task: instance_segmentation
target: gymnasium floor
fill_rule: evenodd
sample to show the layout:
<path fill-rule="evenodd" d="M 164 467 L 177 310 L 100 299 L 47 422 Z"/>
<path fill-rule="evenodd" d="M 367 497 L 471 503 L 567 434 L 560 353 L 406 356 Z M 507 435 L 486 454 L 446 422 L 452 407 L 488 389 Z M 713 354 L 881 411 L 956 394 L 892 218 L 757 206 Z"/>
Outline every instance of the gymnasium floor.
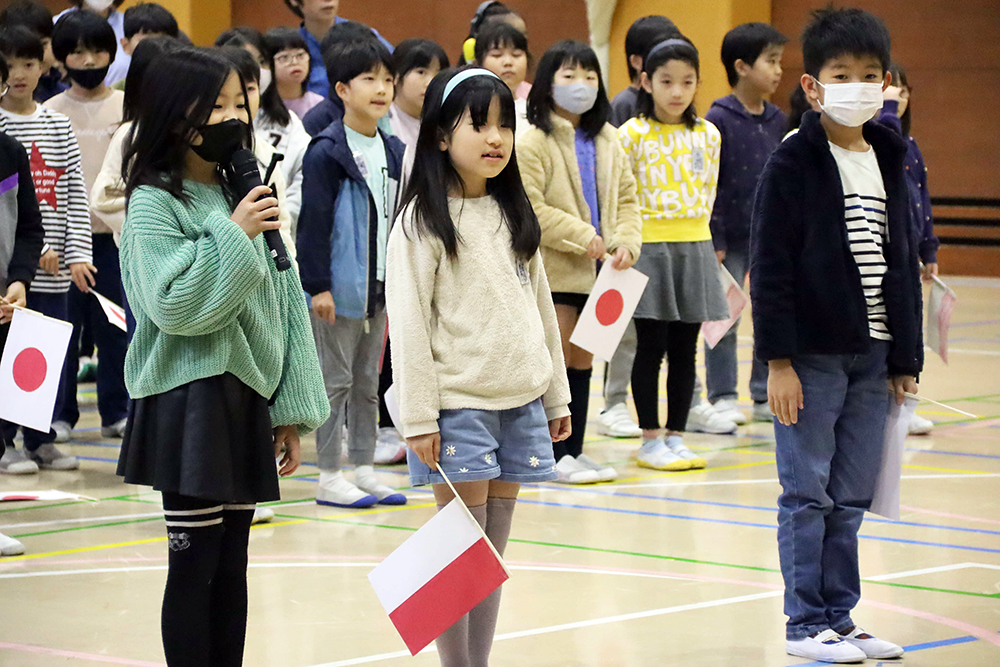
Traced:
<path fill-rule="evenodd" d="M 598 460 L 613 462 L 621 474 L 617 483 L 582 488 L 545 484 L 523 489 L 507 557 L 513 576 L 506 586 L 492 664 L 496 666 L 802 665 L 811 663 L 785 655 L 780 578 L 775 536 L 777 485 L 770 424 L 754 424 L 731 436 L 690 435 L 686 441 L 709 460 L 708 470 L 676 473 L 641 470 L 629 459 L 638 443 L 588 436 L 587 451 Z M 863 598 L 854 618 L 861 626 L 907 647 L 907 666 L 1000 666 L 1000 307 L 1000 280 L 946 278 L 960 296 L 951 333 L 951 366 L 929 352 L 920 393 L 979 415 L 975 421 L 923 403 L 918 412 L 938 423 L 932 436 L 908 438 L 902 490 L 903 521 L 866 518 L 860 540 Z M 100 499 L 96 502 L 6 503 L 0 506 L 0 530 L 25 542 L 26 556 L 0 559 L 0 665 L 21 667 L 63 665 L 163 665 L 158 623 L 167 552 L 158 494 L 122 484 L 114 473 L 118 444 L 100 439 L 92 385 L 86 387 L 87 410 L 77 437 L 88 439 L 66 448 L 83 459 L 80 471 L 0 478 L 3 489 L 61 489 Z M 408 490 L 409 506 L 346 512 L 314 505 L 315 466 L 306 464 L 294 478 L 282 481 L 276 521 L 251 531 L 250 614 L 245 665 L 265 667 L 328 667 L 367 664 L 431 666 L 439 663 L 431 651 L 410 659 L 367 582 L 367 571 L 433 514 L 427 492 Z M 388 484 L 407 485 L 404 465 L 382 472 Z M 305 442 L 305 460 L 316 461 L 311 437 Z M 744 338 L 740 358 L 749 359 L 749 339 Z M 741 364 L 743 392 L 750 364 Z"/>

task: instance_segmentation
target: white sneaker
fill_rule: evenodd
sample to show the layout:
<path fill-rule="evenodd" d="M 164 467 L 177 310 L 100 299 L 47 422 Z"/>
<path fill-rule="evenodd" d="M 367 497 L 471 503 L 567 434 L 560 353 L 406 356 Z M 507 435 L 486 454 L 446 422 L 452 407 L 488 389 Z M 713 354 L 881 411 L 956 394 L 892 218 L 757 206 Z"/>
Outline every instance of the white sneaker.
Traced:
<path fill-rule="evenodd" d="M 357 466 L 354 477 L 354 482 L 358 489 L 364 492 L 376 497 L 379 504 L 390 505 L 404 505 L 408 502 L 405 495 L 386 485 L 379 483 L 374 474 L 374 470 L 372 466 Z"/>
<path fill-rule="evenodd" d="M 632 418 L 625 403 L 620 403 L 602 411 L 597 417 L 597 432 L 602 435 L 615 438 L 635 438 L 642 437 L 642 431 Z"/>
<path fill-rule="evenodd" d="M 321 471 L 318 484 L 316 500 L 317 504 L 331 506 L 351 508 L 367 508 L 377 504 L 378 498 L 374 495 L 368 494 L 346 480 L 341 472 L 331 473 Z"/>
<path fill-rule="evenodd" d="M 73 433 L 73 429 L 67 422 L 61 421 L 56 421 L 52 423 L 52 428 L 55 433 L 55 438 L 54 442 L 59 443 L 63 443 L 68 442 L 71 438 Z"/>
<path fill-rule="evenodd" d="M 834 663 L 862 663 L 867 657 L 866 652 L 850 643 L 833 630 L 827 629 L 813 636 L 800 640 L 786 640 L 786 652 L 790 655 L 808 658 L 815 661 Z"/>
<path fill-rule="evenodd" d="M 927 435 L 932 431 L 934 424 L 933 422 L 914 413 L 908 425 L 908 435 Z"/>
<path fill-rule="evenodd" d="M 707 461 L 702 457 L 695 454 L 684 444 L 681 436 L 677 435 L 667 436 L 665 440 L 666 446 L 676 455 L 680 458 L 689 462 L 691 469 L 704 469 L 707 465 Z"/>
<path fill-rule="evenodd" d="M 78 459 L 74 456 L 65 454 L 58 449 L 53 443 L 47 443 L 40 446 L 34 451 L 27 454 L 41 469 L 58 470 L 65 471 L 79 469 L 79 464 Z"/>
<path fill-rule="evenodd" d="M 773 413 L 771 412 L 770 405 L 766 402 L 755 402 L 752 411 L 752 418 L 754 422 L 762 422 L 773 423 Z"/>
<path fill-rule="evenodd" d="M 115 439 L 119 439 L 123 438 L 127 424 L 127 418 L 124 418 L 110 425 L 101 427 L 101 434 L 102 438 Z"/>
<path fill-rule="evenodd" d="M 558 461 L 556 465 L 557 479 L 557 483 L 570 484 L 591 484 L 601 481 L 600 475 L 596 470 L 590 469 L 573 457 L 568 454 Z"/>
<path fill-rule="evenodd" d="M 716 412 L 712 405 L 706 402 L 702 402 L 696 406 L 692 406 L 688 415 L 687 430 L 713 434 L 728 434 L 737 431 L 737 425 L 732 421 L 723 417 Z"/>
<path fill-rule="evenodd" d="M 868 658 L 873 659 L 888 659 L 901 657 L 904 653 L 904 648 L 887 641 L 879 639 L 868 633 L 858 626 L 855 626 L 853 631 L 846 635 L 842 635 L 843 639 L 847 642 L 863 651 Z"/>
<path fill-rule="evenodd" d="M 375 465 L 391 465 L 405 460 L 407 447 L 401 438 L 398 432 L 393 428 L 379 428 L 374 459 Z"/>
<path fill-rule="evenodd" d="M 0 556 L 14 556 L 23 554 L 25 551 L 24 545 L 17 540 L 0 533 Z"/>
<path fill-rule="evenodd" d="M 38 472 L 39 466 L 33 461 L 27 457 L 23 450 L 9 447 L 5 447 L 0 462 L 0 473 L 11 474 L 34 474 Z"/>
<path fill-rule="evenodd" d="M 584 467 L 597 472 L 599 476 L 599 481 L 604 482 L 609 482 L 617 479 L 618 474 L 614 467 L 600 464 L 585 454 L 580 454 L 576 459 L 578 463 L 582 464 Z"/>
<path fill-rule="evenodd" d="M 251 524 L 252 525 L 271 522 L 274 518 L 275 514 L 273 510 L 267 507 L 255 507 L 254 513 Z"/>
<path fill-rule="evenodd" d="M 657 438 L 656 440 L 646 441 L 639 450 L 637 457 L 637 463 L 639 467 L 649 468 L 657 470 L 670 471 L 683 471 L 691 468 L 691 463 L 673 452 L 665 443 L 663 439 Z"/>
<path fill-rule="evenodd" d="M 738 425 L 743 425 L 749 423 L 746 415 L 738 408 L 735 400 L 731 399 L 720 399 L 713 404 L 713 408 L 720 416 L 733 422 Z"/>

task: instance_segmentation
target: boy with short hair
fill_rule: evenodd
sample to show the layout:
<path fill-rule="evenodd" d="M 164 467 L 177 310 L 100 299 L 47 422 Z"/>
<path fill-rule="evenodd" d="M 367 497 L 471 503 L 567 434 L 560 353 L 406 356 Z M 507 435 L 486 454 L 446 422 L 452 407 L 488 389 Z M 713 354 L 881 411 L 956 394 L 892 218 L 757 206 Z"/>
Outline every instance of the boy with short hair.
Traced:
<path fill-rule="evenodd" d="M 870 507 L 880 466 L 889 401 L 917 391 L 916 377 L 923 365 L 920 276 L 916 248 L 909 229 L 907 192 L 902 168 L 907 146 L 892 130 L 870 121 L 882 106 L 882 91 L 890 82 L 890 37 L 881 20 L 859 9 L 828 9 L 815 12 L 802 37 L 805 73 L 800 81 L 808 100 L 818 102 L 823 112 L 806 111 L 799 132 L 781 144 L 766 165 L 756 196 L 751 227 L 751 285 L 756 355 L 769 364 L 768 397 L 775 419 L 777 469 L 783 492 L 779 498 L 778 547 L 785 588 L 786 652 L 827 663 L 900 657 L 904 649 L 865 632 L 850 617 L 860 597 L 857 535 L 865 512 Z"/>
<path fill-rule="evenodd" d="M 44 48 L 37 34 L 22 26 L 0 29 L 0 53 L 9 65 L 8 90 L 0 101 L 0 130 L 20 142 L 29 156 L 29 166 L 44 230 L 45 244 L 40 261 L 32 267 L 34 277 L 27 293 L 27 307 L 57 319 L 67 320 L 67 295 L 71 281 L 84 286 L 93 272 L 91 240 L 86 187 L 82 174 L 80 151 L 69 118 L 35 102 L 33 92 L 43 71 Z M 24 447 L 27 454 L 13 448 L 12 441 L 17 429 L 16 425 L 4 423 L 3 428 L 7 445 L 0 461 L 0 472 L 11 474 L 35 474 L 39 467 L 62 470 L 76 469 L 79 465 L 75 457 L 66 455 L 53 445 L 56 435 L 54 430 L 44 433 L 24 428 Z M 60 412 L 63 393 L 60 388 L 55 407 L 55 416 Z"/>
<path fill-rule="evenodd" d="M 353 21 L 345 20 L 334 25 L 327 33 L 320 44 L 320 48 L 323 54 L 323 67 L 327 72 L 327 80 L 329 80 L 331 69 L 336 67 L 336 63 L 331 61 L 328 56 L 337 45 L 363 42 L 367 40 L 375 40 L 372 30 L 364 24 Z M 343 103 L 334 90 L 330 90 L 328 95 L 308 112 L 303 119 L 303 125 L 310 137 L 315 137 L 328 127 L 331 123 L 342 118 L 344 111 Z M 384 131 L 391 127 L 387 116 L 380 121 L 380 126 Z"/>
<path fill-rule="evenodd" d="M 660 15 L 649 15 L 636 20 L 628 29 L 625 40 L 625 53 L 630 85 L 616 95 L 611 102 L 611 114 L 609 122 L 617 128 L 636 115 L 636 102 L 640 86 L 643 58 L 653 46 L 667 39 L 681 36 L 677 26 L 667 17 Z"/>
<path fill-rule="evenodd" d="M 45 105 L 70 119 L 82 153 L 82 169 L 87 189 L 91 189 L 99 174 L 112 137 L 122 120 L 124 94 L 105 85 L 106 74 L 114 60 L 118 44 L 114 32 L 106 20 L 89 10 L 66 14 L 57 22 L 53 32 L 53 52 L 64 65 L 72 88 L 47 101 Z M 64 368 L 63 387 L 63 408 L 57 419 L 57 430 L 70 431 L 79 419 L 76 395 L 77 383 L 76 367 L 81 327 L 86 322 L 100 355 L 97 370 L 97 389 L 102 437 L 119 438 L 124 434 L 128 397 L 124 381 L 124 360 L 127 343 L 126 333 L 109 322 L 97 298 L 87 293 L 91 288 L 120 306 L 124 302 L 118 252 L 113 237 L 113 230 L 105 222 L 102 214 L 90 209 L 94 266 L 97 270 L 80 289 L 71 288 L 69 296 L 69 320 L 74 326 L 68 362 Z"/>
<path fill-rule="evenodd" d="M 120 41 L 124 36 L 124 13 L 118 10 L 125 0 L 68 0 L 73 6 L 54 17 L 57 24 L 65 16 L 78 11 L 87 11 L 96 13 L 106 21 L 115 34 L 116 44 L 115 55 L 110 66 L 106 80 L 108 86 L 114 85 L 126 77 L 130 62 L 130 56 L 123 51 Z"/>
<path fill-rule="evenodd" d="M 46 6 L 32 0 L 17 0 L 0 13 L 0 27 L 25 26 L 41 37 L 44 50 L 43 73 L 34 92 L 35 101 L 41 103 L 69 88 L 69 83 L 63 80 L 62 73 L 58 70 L 52 51 L 51 40 L 53 28 L 53 16 Z"/>
<path fill-rule="evenodd" d="M 149 36 L 165 36 L 178 38 L 179 34 L 178 24 L 172 13 L 162 6 L 156 3 L 142 2 L 125 10 L 123 21 L 124 36 L 120 41 L 121 47 L 125 54 L 131 56 L 139 42 Z"/>
<path fill-rule="evenodd" d="M 392 220 L 404 149 L 402 142 L 378 129 L 378 122 L 388 111 L 394 92 L 391 56 L 387 48 L 374 39 L 336 45 L 328 56 L 333 91 L 344 103 L 344 119 L 335 121 L 314 139 L 306 154 L 303 167 L 303 202 L 297 233 L 298 262 L 304 290 L 311 295 L 311 321 L 331 408 L 331 418 L 317 430 L 317 451 L 320 474 L 316 500 L 321 505 L 360 508 L 375 504 L 402 505 L 407 497 L 378 482 L 373 471 L 377 432 L 379 366 L 386 330 L 384 283 L 388 230 Z M 341 473 L 342 429 L 349 404 L 349 457 L 355 468 L 353 485 Z"/>
<path fill-rule="evenodd" d="M 710 224 L 716 252 L 725 267 L 741 286 L 745 283 L 748 264 L 750 222 L 757 183 L 766 161 L 780 143 L 787 128 L 787 116 L 768 100 L 781 82 L 781 59 L 787 38 L 771 26 L 764 23 L 746 23 L 727 32 L 722 44 L 721 57 L 733 93 L 714 102 L 705 117 L 718 128 L 722 136 L 719 184 Z M 705 347 L 707 397 L 716 413 L 738 425 L 747 423 L 747 418 L 737 407 L 738 391 L 737 322 L 713 348 Z M 767 368 L 763 362 L 754 358 L 749 390 L 754 403 L 754 420 L 771 421 L 766 388 Z M 699 381 L 695 388 L 695 407 L 701 402 L 701 389 Z"/>

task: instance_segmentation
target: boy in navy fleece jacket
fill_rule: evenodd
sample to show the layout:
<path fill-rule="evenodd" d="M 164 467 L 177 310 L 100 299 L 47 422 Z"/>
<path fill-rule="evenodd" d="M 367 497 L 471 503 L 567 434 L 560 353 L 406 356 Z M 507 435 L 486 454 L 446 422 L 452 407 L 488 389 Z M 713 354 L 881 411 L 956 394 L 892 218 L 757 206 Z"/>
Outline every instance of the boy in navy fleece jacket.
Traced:
<path fill-rule="evenodd" d="M 906 145 L 893 131 L 871 120 L 882 106 L 882 90 L 891 83 L 889 33 L 878 18 L 858 9 L 818 10 L 802 36 L 805 72 L 800 83 L 810 101 L 819 103 L 823 111 L 804 114 L 800 131 L 780 145 L 768 162 L 758 188 L 751 225 L 751 283 L 756 355 L 769 363 L 768 397 L 774 420 L 779 483 L 778 549 L 785 586 L 786 652 L 824 662 L 849 662 L 900 657 L 904 649 L 865 632 L 850 617 L 861 596 L 857 536 L 865 511 L 870 508 L 881 463 L 885 424 L 890 400 L 903 401 L 904 392 L 914 392 L 923 361 L 919 264 L 909 225 L 903 167 Z"/>

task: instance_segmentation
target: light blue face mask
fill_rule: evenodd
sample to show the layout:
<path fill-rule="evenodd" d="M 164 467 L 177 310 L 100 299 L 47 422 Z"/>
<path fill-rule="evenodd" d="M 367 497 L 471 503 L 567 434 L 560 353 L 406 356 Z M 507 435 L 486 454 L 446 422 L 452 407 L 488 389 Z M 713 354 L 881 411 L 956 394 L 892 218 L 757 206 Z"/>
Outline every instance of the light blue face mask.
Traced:
<path fill-rule="evenodd" d="M 552 99 L 560 107 L 570 113 L 581 115 L 593 108 L 599 92 L 598 88 L 581 81 L 569 84 L 555 84 L 552 88 Z"/>

